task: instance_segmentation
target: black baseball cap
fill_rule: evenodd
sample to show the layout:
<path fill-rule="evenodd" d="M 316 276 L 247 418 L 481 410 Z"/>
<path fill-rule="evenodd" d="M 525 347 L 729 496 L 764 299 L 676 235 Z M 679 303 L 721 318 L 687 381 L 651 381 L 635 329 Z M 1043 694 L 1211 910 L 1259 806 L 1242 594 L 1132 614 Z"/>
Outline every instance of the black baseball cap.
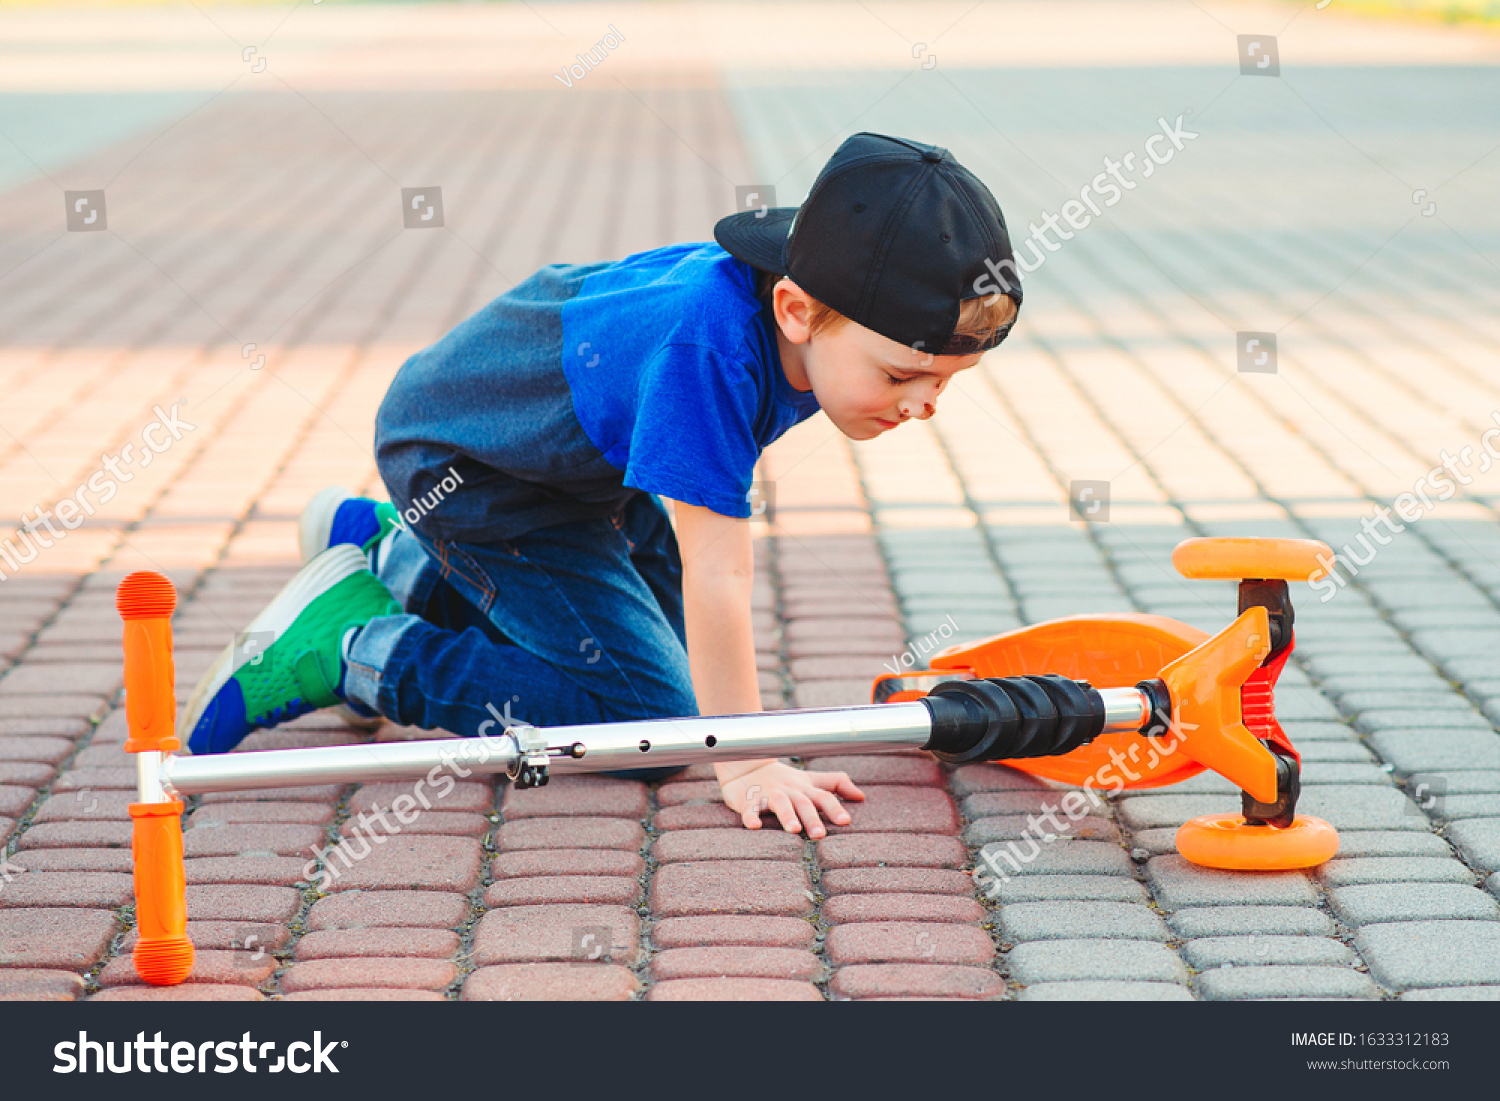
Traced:
<path fill-rule="evenodd" d="M 986 341 L 954 334 L 962 300 L 1004 292 L 1020 307 L 1022 292 L 1003 215 L 991 192 L 944 148 L 864 131 L 845 140 L 822 169 L 802 206 L 739 212 L 716 223 L 715 240 L 733 256 L 757 268 L 790 277 L 808 293 L 845 316 L 887 338 L 931 354 L 964 355 L 995 348 L 1009 333 L 1014 319 Z M 1002 269 L 1015 278 L 992 276 Z"/>

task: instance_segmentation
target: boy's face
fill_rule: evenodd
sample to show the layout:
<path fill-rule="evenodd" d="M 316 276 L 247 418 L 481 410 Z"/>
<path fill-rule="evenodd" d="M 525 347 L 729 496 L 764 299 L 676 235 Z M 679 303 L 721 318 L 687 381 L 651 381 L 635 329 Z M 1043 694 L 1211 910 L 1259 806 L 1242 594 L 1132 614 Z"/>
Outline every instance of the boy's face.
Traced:
<path fill-rule="evenodd" d="M 799 366 L 825 414 L 845 436 L 858 440 L 872 439 L 910 419 L 928 419 L 935 412 L 938 399 L 953 375 L 978 363 L 982 355 L 928 355 L 892 340 L 849 320 L 810 337 L 804 314 L 796 302 L 788 300 L 785 323 L 780 308 L 777 312 L 783 338 L 794 347 L 783 350 L 783 366 Z M 797 365 L 787 365 L 788 349 L 797 360 Z"/>

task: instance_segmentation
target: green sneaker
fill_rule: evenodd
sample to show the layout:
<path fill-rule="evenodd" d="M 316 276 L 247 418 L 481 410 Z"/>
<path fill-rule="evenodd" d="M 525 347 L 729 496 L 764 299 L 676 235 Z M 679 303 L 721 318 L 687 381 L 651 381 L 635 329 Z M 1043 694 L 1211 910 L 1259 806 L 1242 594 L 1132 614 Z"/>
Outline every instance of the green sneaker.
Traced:
<path fill-rule="evenodd" d="M 397 526 L 398 514 L 393 504 L 355 496 L 341 486 L 329 486 L 317 493 L 304 509 L 299 519 L 299 551 L 305 564 L 330 547 L 342 544 L 357 545 L 364 552 L 371 570 L 378 573 L 377 561 L 382 540 Z M 345 723 L 361 729 L 376 729 L 384 721 L 378 716 L 372 718 L 361 715 L 345 704 L 340 704 L 333 709 Z"/>
<path fill-rule="evenodd" d="M 329 548 L 302 568 L 240 636 L 219 655 L 192 693 L 178 728 L 180 741 L 194 754 L 228 752 L 253 730 L 277 725 L 318 709 L 336 706 L 345 700 L 343 640 L 348 631 L 382 615 L 400 614 L 401 608 L 367 566 L 365 556 L 356 545 L 342 544 Z"/>

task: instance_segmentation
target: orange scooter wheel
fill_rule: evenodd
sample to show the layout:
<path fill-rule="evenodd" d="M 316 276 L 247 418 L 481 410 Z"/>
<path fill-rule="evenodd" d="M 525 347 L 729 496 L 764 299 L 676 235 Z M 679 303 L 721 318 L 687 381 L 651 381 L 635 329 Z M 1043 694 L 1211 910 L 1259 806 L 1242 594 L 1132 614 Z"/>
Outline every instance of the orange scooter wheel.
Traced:
<path fill-rule="evenodd" d="M 1184 824 L 1175 836 L 1179 854 L 1194 864 L 1218 869 L 1267 871 L 1290 870 L 1312 867 L 1329 860 L 1338 850 L 1339 842 L 1336 830 L 1323 819 L 1301 815 L 1295 817 L 1291 826 L 1283 828 L 1262 824 L 1250 825 L 1238 814 L 1198 816 Z"/>

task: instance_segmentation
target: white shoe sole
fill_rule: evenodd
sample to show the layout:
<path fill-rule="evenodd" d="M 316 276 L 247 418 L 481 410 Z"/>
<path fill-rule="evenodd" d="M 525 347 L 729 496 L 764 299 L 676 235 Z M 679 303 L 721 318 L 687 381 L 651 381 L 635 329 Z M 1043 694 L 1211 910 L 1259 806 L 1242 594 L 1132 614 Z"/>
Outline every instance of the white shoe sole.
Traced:
<path fill-rule="evenodd" d="M 309 502 L 299 517 L 298 537 L 300 560 L 305 564 L 330 547 L 331 528 L 339 506 L 355 494 L 341 486 L 329 486 L 318 492 Z M 369 730 L 377 729 L 384 722 L 383 718 L 362 716 L 345 704 L 340 704 L 331 709 L 346 723 L 357 728 Z"/>
<path fill-rule="evenodd" d="M 310 602 L 346 578 L 368 569 L 368 564 L 361 549 L 351 544 L 340 544 L 318 555 L 298 572 L 248 626 L 242 634 L 269 633 L 277 639 L 294 623 L 297 617 Z M 189 739 L 208 705 L 228 680 L 252 655 L 238 651 L 234 640 L 217 657 L 193 690 L 176 729 L 182 753 L 190 753 Z M 369 725 L 373 721 L 350 712 L 359 725 Z"/>
<path fill-rule="evenodd" d="M 328 548 L 333 520 L 341 503 L 354 495 L 350 491 L 340 486 L 329 486 L 318 492 L 303 510 L 299 518 L 298 537 L 300 558 L 304 565 Z"/>

